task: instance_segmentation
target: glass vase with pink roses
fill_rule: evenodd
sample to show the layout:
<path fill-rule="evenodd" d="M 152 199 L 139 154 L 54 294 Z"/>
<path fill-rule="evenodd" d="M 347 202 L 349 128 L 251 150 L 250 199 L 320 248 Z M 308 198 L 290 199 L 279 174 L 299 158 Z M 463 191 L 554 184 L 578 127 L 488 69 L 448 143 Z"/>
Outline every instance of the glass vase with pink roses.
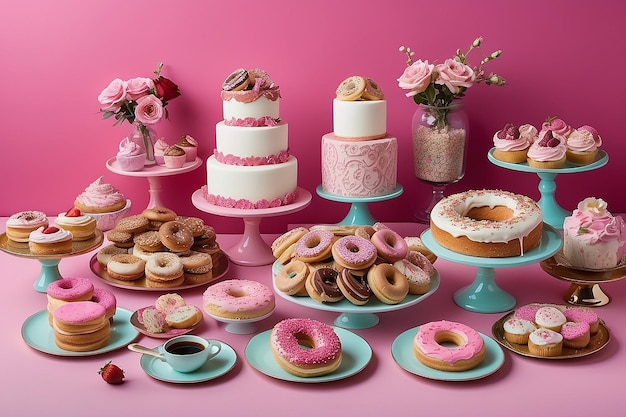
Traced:
<path fill-rule="evenodd" d="M 164 118 L 168 118 L 167 103 L 180 95 L 179 87 L 173 81 L 161 75 L 163 64 L 159 63 L 154 71 L 155 78 L 138 77 L 127 80 L 116 78 L 99 94 L 98 98 L 103 119 L 114 117 L 115 121 L 114 126 L 128 120 L 134 127 L 133 131 L 124 139 L 125 143 L 135 144 L 139 151 L 146 153 L 145 165 L 155 165 L 154 150 L 154 144 L 157 140 L 157 136 L 153 126 Z"/>
<path fill-rule="evenodd" d="M 505 86 L 505 80 L 496 73 L 485 74 L 483 67 L 486 63 L 499 57 L 502 52 L 498 50 L 483 58 L 478 66 L 471 67 L 468 63 L 467 58 L 471 51 L 480 47 L 483 41 L 483 37 L 478 37 L 473 42 L 468 51 L 463 53 L 459 48 L 454 56 L 439 64 L 432 64 L 427 60 L 413 60 L 414 52 L 409 48 L 402 45 L 399 49 L 407 58 L 406 62 L 407 66 L 401 76 L 397 79 L 399 87 L 407 91 L 406 96 L 411 97 L 418 106 L 412 119 L 413 164 L 416 177 L 421 181 L 430 185 L 432 190 L 431 200 L 427 208 L 416 211 L 417 220 L 424 223 L 429 223 L 430 213 L 435 204 L 443 198 L 446 186 L 461 180 L 464 176 L 468 142 L 469 123 L 461 99 L 465 94 L 466 90 L 476 84 L 483 82 L 488 85 Z"/>

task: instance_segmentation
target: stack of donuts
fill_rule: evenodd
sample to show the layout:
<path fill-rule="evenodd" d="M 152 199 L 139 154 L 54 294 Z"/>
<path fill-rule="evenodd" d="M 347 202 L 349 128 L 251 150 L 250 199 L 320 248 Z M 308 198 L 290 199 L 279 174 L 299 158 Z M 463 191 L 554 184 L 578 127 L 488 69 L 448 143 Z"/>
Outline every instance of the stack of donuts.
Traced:
<path fill-rule="evenodd" d="M 220 247 L 216 240 L 216 234 L 213 227 L 204 223 L 202 219 L 196 217 L 180 216 L 170 209 L 163 207 L 153 207 L 145 210 L 140 214 L 134 215 L 121 219 L 111 231 L 107 232 L 107 238 L 111 243 L 101 248 L 97 254 L 97 259 L 100 266 L 112 279 L 129 283 L 145 277 L 146 286 L 157 288 L 170 288 L 182 285 L 202 283 L 209 281 L 212 277 L 212 271 L 220 260 Z"/>
<path fill-rule="evenodd" d="M 272 242 L 272 252 L 282 266 L 275 278 L 276 289 L 286 294 L 296 296 L 308 296 L 321 303 L 331 303 L 346 299 L 356 305 L 364 305 L 374 298 L 385 304 L 397 304 L 403 301 L 408 294 L 424 295 L 430 289 L 430 280 L 434 270 L 432 263 L 436 260 L 435 255 L 426 248 L 418 237 L 403 237 L 382 223 L 377 223 L 372 226 L 348 226 L 316 225 L 309 228 L 299 227 L 290 230 Z"/>

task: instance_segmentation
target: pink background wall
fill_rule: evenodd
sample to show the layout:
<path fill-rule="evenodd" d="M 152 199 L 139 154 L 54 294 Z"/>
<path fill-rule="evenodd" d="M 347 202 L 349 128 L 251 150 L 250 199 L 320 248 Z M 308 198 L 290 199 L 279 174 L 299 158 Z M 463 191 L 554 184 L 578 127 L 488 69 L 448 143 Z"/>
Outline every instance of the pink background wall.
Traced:
<path fill-rule="evenodd" d="M 214 126 L 221 118 L 220 86 L 225 77 L 237 67 L 263 67 L 282 88 L 281 117 L 289 123 L 291 152 L 299 159 L 299 185 L 313 193 L 312 205 L 300 212 L 262 221 L 262 232 L 284 231 L 287 223 L 341 221 L 349 206 L 324 200 L 314 193 L 320 181 L 320 136 L 332 130 L 332 100 L 336 86 L 347 76 L 358 74 L 371 77 L 383 87 L 388 101 L 388 131 L 400 139 L 399 178 L 405 193 L 392 201 L 370 204 L 370 212 L 380 221 L 412 221 L 414 211 L 429 201 L 430 189 L 413 176 L 409 126 L 415 106 L 395 83 L 405 66 L 404 56 L 397 51 L 400 45 L 411 46 L 418 58 L 440 61 L 452 56 L 457 48 L 466 49 L 476 36 L 484 36 L 485 42 L 474 59 L 501 48 L 504 54 L 486 68 L 502 75 L 509 84 L 503 88 L 480 85 L 469 90 L 464 101 L 470 120 L 470 152 L 465 179 L 448 189 L 451 193 L 473 188 L 501 188 L 539 198 L 536 175 L 507 171 L 491 164 L 486 157 L 493 133 L 507 122 L 540 124 L 548 116 L 559 116 L 576 127 L 588 123 L 599 130 L 610 158 L 608 165 L 590 173 L 557 176 L 557 201 L 569 211 L 579 200 L 592 195 L 604 198 L 613 212 L 626 212 L 626 197 L 620 184 L 625 163 L 622 124 L 624 50 L 626 5 L 622 0 L 575 1 L 565 0 L 498 1 L 408 0 L 390 2 L 357 0 L 302 2 L 271 0 L 253 3 L 224 1 L 111 0 L 94 2 L 60 0 L 53 2 L 25 0 L 0 6 L 0 76 L 2 92 L 0 103 L 0 217 L 25 209 L 39 209 L 52 216 L 70 207 L 76 195 L 100 175 L 132 198 L 137 213 L 148 203 L 147 180 L 111 174 L 104 162 L 115 154 L 119 140 L 131 130 L 130 124 L 114 127 L 98 113 L 97 95 L 114 78 L 148 77 L 159 60 L 165 62 L 164 75 L 178 83 L 183 95 L 169 104 L 170 119 L 157 126 L 158 132 L 173 144 L 181 133 L 189 133 L 201 142 L 200 156 L 206 160 L 214 146 Z M 181 214 L 201 216 L 223 233 L 243 231 L 243 221 L 204 214 L 191 205 L 190 195 L 207 181 L 204 164 L 194 172 L 164 179 L 164 203 Z"/>

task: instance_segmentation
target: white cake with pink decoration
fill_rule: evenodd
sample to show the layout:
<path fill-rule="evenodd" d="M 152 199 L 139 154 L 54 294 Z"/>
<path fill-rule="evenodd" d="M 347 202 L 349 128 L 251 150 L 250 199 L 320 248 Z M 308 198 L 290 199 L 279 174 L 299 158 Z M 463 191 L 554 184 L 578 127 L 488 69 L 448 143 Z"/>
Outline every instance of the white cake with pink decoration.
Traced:
<path fill-rule="evenodd" d="M 607 209 L 607 203 L 602 199 L 591 197 L 580 202 L 572 214 L 564 219 L 563 233 L 564 237 L 563 255 L 572 267 L 596 270 L 604 270 L 614 268 L 622 262 L 626 248 L 626 224 L 621 216 L 613 216 Z"/>
<path fill-rule="evenodd" d="M 207 159 L 207 184 L 203 189 L 204 197 L 212 204 L 229 208 L 252 209 L 260 209 L 280 206 L 292 203 L 297 199 L 297 179 L 298 163 L 296 158 L 289 153 L 288 134 L 288 124 L 281 120 L 279 111 L 280 97 L 280 89 L 265 71 L 258 69 L 247 70 L 239 69 L 229 75 L 222 86 L 223 112 L 224 119 L 216 124 L 216 143 L 214 154 Z"/>
<path fill-rule="evenodd" d="M 342 82 L 336 92 L 336 97 L 333 101 L 333 133 L 323 134 L 321 156 L 322 170 L 322 190 L 330 194 L 347 197 L 371 197 L 385 195 L 395 191 L 397 184 L 397 139 L 387 134 L 387 104 L 382 91 L 376 83 L 369 78 L 353 75 Z"/>

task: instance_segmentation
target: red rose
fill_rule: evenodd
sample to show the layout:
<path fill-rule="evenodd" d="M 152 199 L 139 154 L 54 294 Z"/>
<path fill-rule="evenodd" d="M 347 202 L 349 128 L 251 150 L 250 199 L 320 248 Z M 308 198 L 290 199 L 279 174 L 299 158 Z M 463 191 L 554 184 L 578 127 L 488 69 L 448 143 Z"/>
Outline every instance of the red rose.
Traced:
<path fill-rule="evenodd" d="M 155 88 L 157 96 L 161 98 L 163 102 L 167 102 L 181 95 L 179 88 L 176 84 L 167 78 L 160 76 L 158 76 L 154 81 Z"/>

